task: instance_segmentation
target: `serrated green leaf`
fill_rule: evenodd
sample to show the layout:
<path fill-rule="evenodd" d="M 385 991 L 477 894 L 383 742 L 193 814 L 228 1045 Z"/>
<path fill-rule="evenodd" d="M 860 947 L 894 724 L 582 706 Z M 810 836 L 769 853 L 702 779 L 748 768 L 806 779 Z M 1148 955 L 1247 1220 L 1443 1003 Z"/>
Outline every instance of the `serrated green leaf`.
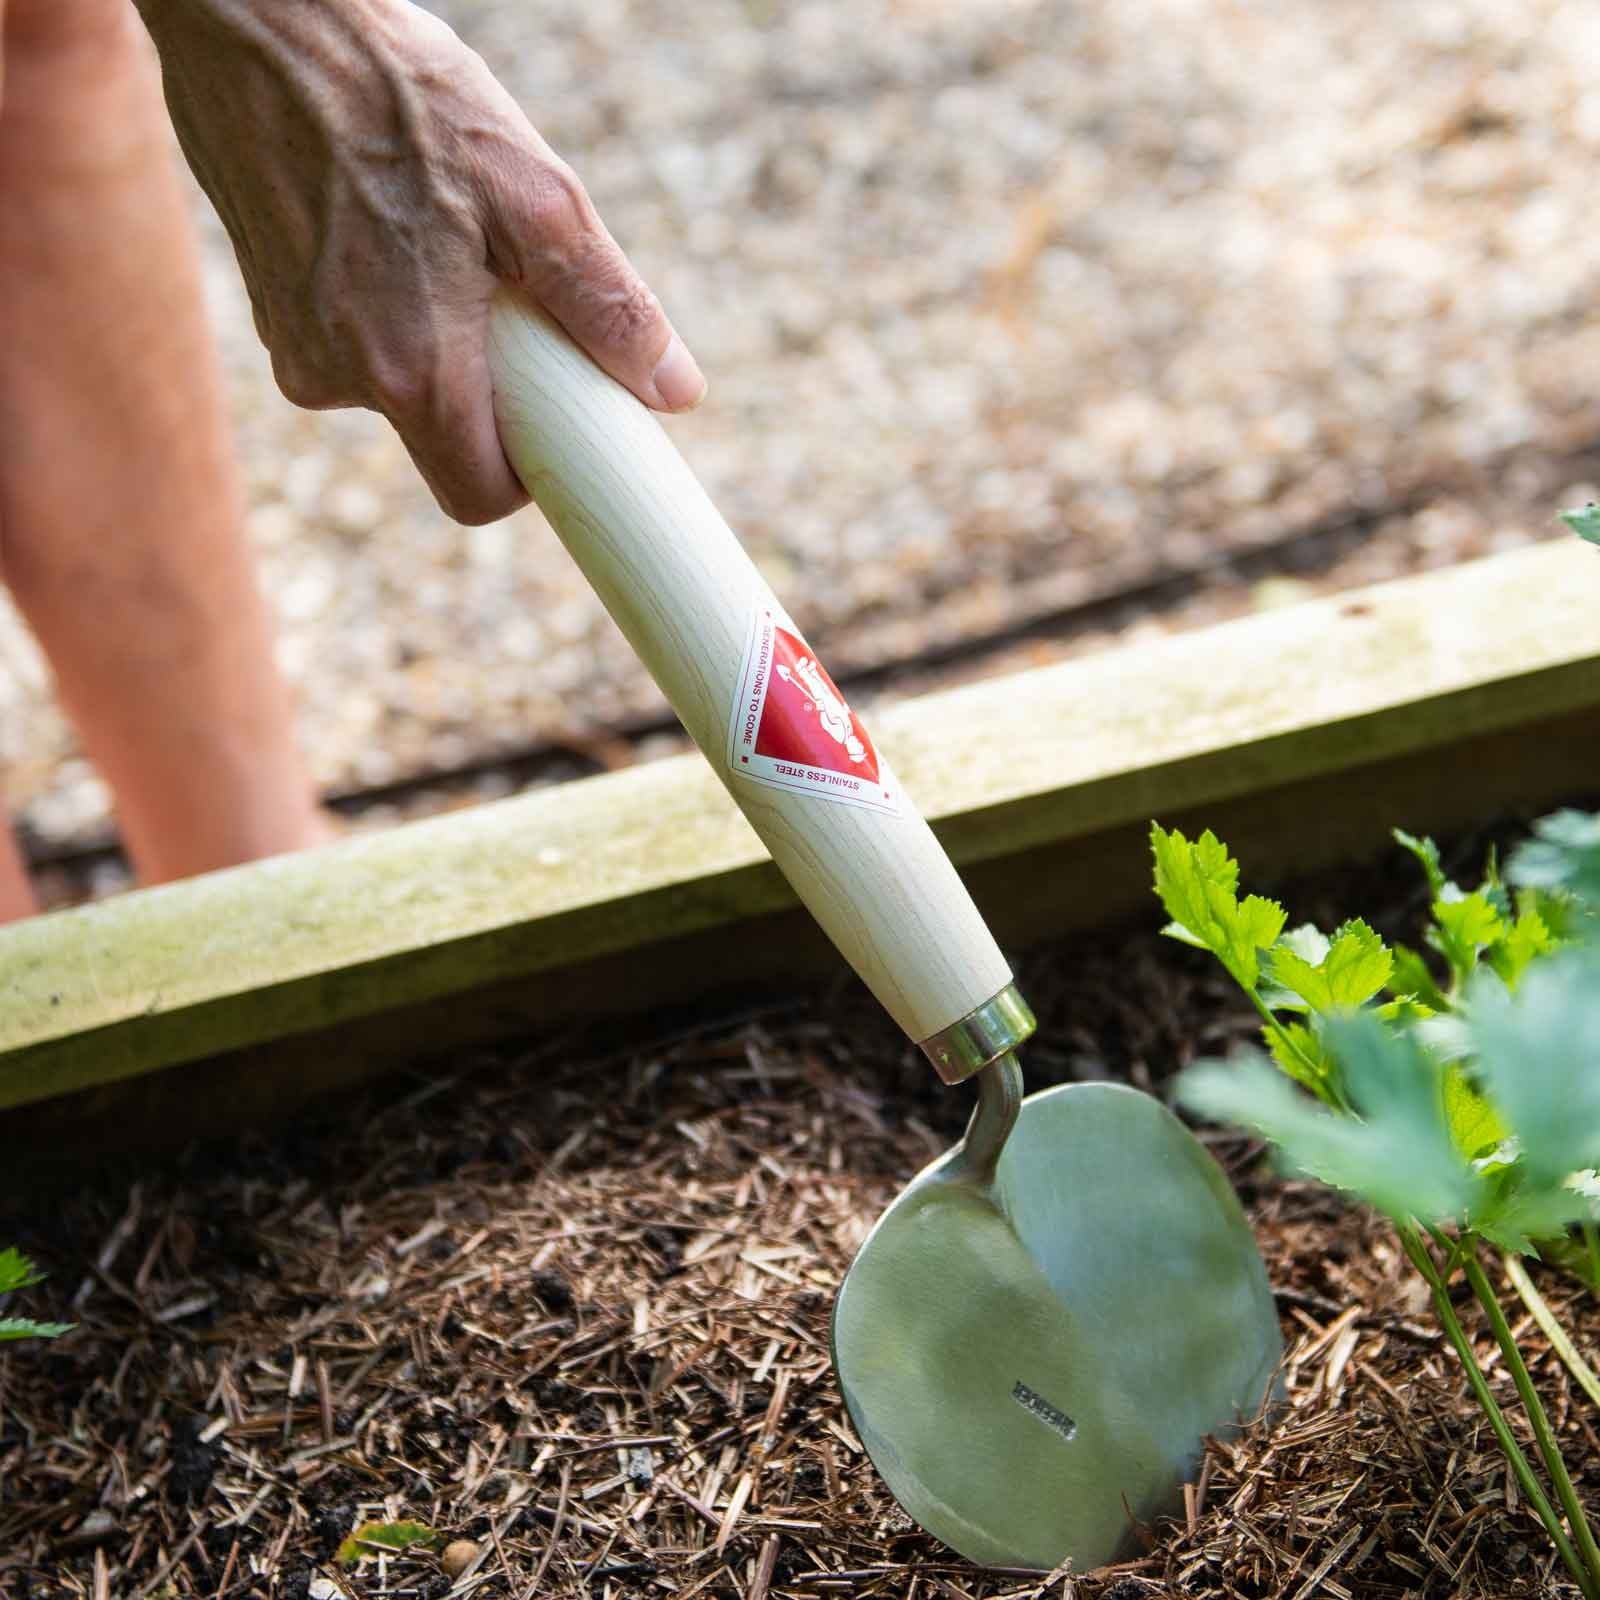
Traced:
<path fill-rule="evenodd" d="M 417 1521 L 373 1522 L 359 1525 L 350 1536 L 341 1543 L 336 1553 L 336 1559 L 342 1566 L 353 1567 L 364 1556 L 374 1553 L 372 1547 L 400 1551 L 415 1548 L 435 1549 L 444 1543 L 444 1535 L 426 1524 Z"/>
<path fill-rule="evenodd" d="M 1600 1166 L 1600 948 L 1569 947 L 1530 966 L 1514 994 L 1490 977 L 1473 984 L 1468 1000 L 1467 1017 L 1483 1086 L 1520 1142 L 1521 1164 L 1534 1181 L 1558 1183 L 1572 1173 Z"/>
<path fill-rule="evenodd" d="M 1544 1261 L 1570 1274 L 1596 1291 L 1600 1291 L 1600 1271 L 1584 1240 L 1575 1235 L 1557 1235 L 1536 1240 L 1536 1254 Z"/>
<path fill-rule="evenodd" d="M 1321 962 L 1328 950 L 1331 941 L 1313 924 L 1308 923 L 1284 931 L 1264 962 L 1259 993 L 1263 1003 L 1271 1010 L 1286 1010 L 1304 1013 L 1311 1009 L 1304 997 L 1293 989 L 1275 981 L 1272 972 L 1274 952 L 1287 950 L 1313 966 Z"/>
<path fill-rule="evenodd" d="M 1238 866 L 1209 828 L 1193 843 L 1177 830 L 1169 832 L 1152 822 L 1151 841 L 1155 865 L 1155 888 L 1171 919 L 1200 935 L 1210 915 L 1207 886 L 1219 887 L 1231 896 L 1237 892 Z"/>
<path fill-rule="evenodd" d="M 1208 829 L 1193 845 L 1177 829 L 1169 833 L 1153 821 L 1150 836 L 1154 865 L 1154 887 L 1174 926 L 1204 948 L 1213 948 L 1205 930 L 1211 912 L 1206 894 L 1207 867 L 1209 863 L 1211 881 L 1224 883 L 1231 893 L 1237 884 L 1237 864 L 1229 861 L 1224 850 L 1219 861 L 1214 852 L 1223 848 Z"/>
<path fill-rule="evenodd" d="M 1456 1148 L 1469 1161 L 1479 1160 L 1494 1151 L 1507 1137 L 1510 1131 L 1490 1100 L 1475 1088 L 1465 1071 L 1457 1064 L 1444 1066 L 1441 1076 L 1442 1103 L 1446 1121 Z"/>
<path fill-rule="evenodd" d="M 1566 891 L 1594 907 L 1600 907 L 1600 815 L 1567 809 L 1541 819 L 1533 825 L 1533 838 L 1523 843 L 1513 855 L 1507 869 L 1512 882 L 1533 889 Z"/>
<path fill-rule="evenodd" d="M 1252 894 L 1240 901 L 1234 948 L 1236 957 L 1243 965 L 1246 961 L 1254 974 L 1250 987 L 1259 976 L 1259 954 L 1270 948 L 1278 938 L 1287 915 L 1281 905 L 1265 897 Z"/>
<path fill-rule="evenodd" d="M 1515 919 L 1505 930 L 1503 937 L 1488 951 L 1487 958 L 1491 966 L 1508 988 L 1514 988 L 1531 961 L 1558 948 L 1558 944 L 1537 908 L 1529 907 L 1520 912 Z"/>
<path fill-rule="evenodd" d="M 1390 831 L 1396 842 L 1416 857 L 1423 869 L 1428 884 L 1430 899 L 1439 899 L 1447 886 L 1437 845 L 1431 837 L 1417 837 L 1397 828 Z"/>
<path fill-rule="evenodd" d="M 1403 1026 L 1409 1026 L 1430 1020 L 1437 1014 L 1433 1008 L 1409 995 L 1405 995 L 1393 999 L 1374 1008 L 1374 1014 L 1381 1020 Z"/>
<path fill-rule="evenodd" d="M 1600 506 L 1591 501 L 1582 508 L 1560 512 L 1560 519 L 1583 539 L 1592 543 L 1600 544 Z"/>
<path fill-rule="evenodd" d="M 1292 1165 L 1397 1217 L 1416 1216 L 1432 1220 L 1463 1215 L 1477 1196 L 1482 1185 L 1455 1148 L 1442 1112 L 1436 1070 L 1409 1035 L 1392 1035 L 1371 1015 L 1356 1015 L 1329 1023 L 1324 1040 L 1339 1063 L 1346 1090 L 1359 1115 L 1334 1113 L 1305 1098 L 1259 1056 L 1232 1066 L 1208 1061 L 1187 1070 L 1178 1078 L 1178 1097 L 1195 1113 L 1249 1126 L 1273 1141 Z"/>
<path fill-rule="evenodd" d="M 1207 943 L 1180 923 L 1174 921 L 1166 924 L 1161 930 L 1162 935 L 1200 949 L 1209 950 Z"/>
<path fill-rule="evenodd" d="M 1263 1027 L 1262 1034 L 1272 1058 L 1288 1076 L 1329 1104 L 1337 1104 L 1334 1084 L 1337 1068 L 1317 1034 L 1305 1024 L 1293 1022 Z"/>
<path fill-rule="evenodd" d="M 1356 1009 L 1377 994 L 1388 983 L 1393 967 L 1392 955 L 1376 932 L 1362 920 L 1353 919 L 1336 930 L 1321 960 L 1313 965 L 1282 940 L 1271 950 L 1268 965 L 1272 981 L 1301 997 L 1316 1013 L 1327 1013 Z"/>
<path fill-rule="evenodd" d="M 1432 908 L 1434 923 L 1427 931 L 1426 940 L 1445 957 L 1458 981 L 1464 982 L 1477 967 L 1480 952 L 1503 936 L 1505 926 L 1500 916 L 1483 892 L 1464 893 L 1447 885 L 1445 894 L 1435 901 Z"/>
<path fill-rule="evenodd" d="M 18 1317 L 0 1317 L 0 1342 L 31 1338 L 54 1339 L 72 1330 L 77 1325 L 71 1324 L 38 1322 L 28 1318 Z"/>
<path fill-rule="evenodd" d="M 6 1294 L 34 1285 L 43 1280 L 43 1275 L 38 1271 L 33 1262 L 13 1246 L 0 1250 L 0 1294 Z"/>
<path fill-rule="evenodd" d="M 1192 843 L 1176 830 L 1169 833 L 1153 822 L 1151 832 L 1156 890 L 1166 911 L 1188 940 L 1209 949 L 1245 989 L 1254 991 L 1259 978 L 1259 951 L 1272 946 L 1281 932 L 1286 913 L 1274 902 L 1252 894 L 1241 901 L 1237 896 L 1238 866 L 1210 829 Z"/>
<path fill-rule="evenodd" d="M 1558 945 L 1596 934 L 1597 930 L 1595 920 L 1582 901 L 1565 890 L 1532 888 L 1519 889 L 1517 901 L 1519 911 L 1535 910 Z"/>
<path fill-rule="evenodd" d="M 1509 924 L 1514 914 L 1511 896 L 1500 875 L 1496 852 L 1491 846 L 1486 864 L 1484 881 L 1479 886 L 1479 892 L 1505 923 Z"/>
<path fill-rule="evenodd" d="M 1388 990 L 1398 998 L 1410 997 L 1424 1004 L 1432 1011 L 1441 1012 L 1449 1008 L 1450 1002 L 1439 987 L 1423 956 L 1417 951 L 1401 943 L 1391 945 L 1392 969 Z"/>
<path fill-rule="evenodd" d="M 1468 1219 L 1472 1228 L 1499 1248 L 1523 1255 L 1540 1254 L 1540 1241 L 1559 1235 L 1568 1225 L 1583 1218 L 1585 1207 L 1582 1198 L 1560 1185 L 1525 1180 L 1507 1188 L 1505 1194 L 1474 1210 Z"/>
<path fill-rule="evenodd" d="M 0 1250 L 0 1298 L 42 1282 L 44 1277 L 29 1258 L 13 1246 Z M 21 1316 L 0 1317 L 0 1343 L 32 1338 L 54 1339 L 72 1330 L 74 1324 L 43 1322 Z"/>
<path fill-rule="evenodd" d="M 1286 1011 L 1306 1015 L 1310 1014 L 1311 1009 L 1305 1000 L 1296 992 L 1274 982 L 1263 965 L 1257 990 L 1260 1000 L 1270 1011 L 1279 1012 Z"/>

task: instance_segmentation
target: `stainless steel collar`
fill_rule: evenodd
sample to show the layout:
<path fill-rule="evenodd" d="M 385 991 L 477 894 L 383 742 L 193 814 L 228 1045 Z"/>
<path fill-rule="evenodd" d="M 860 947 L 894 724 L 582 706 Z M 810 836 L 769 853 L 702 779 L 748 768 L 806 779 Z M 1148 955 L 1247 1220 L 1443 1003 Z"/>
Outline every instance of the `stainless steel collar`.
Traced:
<path fill-rule="evenodd" d="M 1030 1036 L 1037 1028 L 1034 1014 L 1013 983 L 989 1000 L 943 1030 L 918 1043 L 945 1084 L 959 1083 L 1013 1050 Z"/>

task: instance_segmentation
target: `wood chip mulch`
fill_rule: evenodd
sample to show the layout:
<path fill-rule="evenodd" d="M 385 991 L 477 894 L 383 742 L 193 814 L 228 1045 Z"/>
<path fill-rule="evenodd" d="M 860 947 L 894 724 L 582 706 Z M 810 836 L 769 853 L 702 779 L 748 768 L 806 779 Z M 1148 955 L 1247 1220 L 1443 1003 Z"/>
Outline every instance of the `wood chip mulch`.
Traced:
<path fill-rule="evenodd" d="M 1150 1529 L 1140 1558 L 1094 1575 L 980 1571 L 950 1555 L 899 1511 L 854 1440 L 828 1363 L 828 1311 L 850 1256 L 895 1190 L 958 1131 L 964 1098 L 939 1089 L 860 999 L 708 1025 L 687 1036 L 601 1052 L 571 1040 L 393 1080 L 272 1136 L 214 1145 L 33 1192 L 0 1226 L 53 1273 L 26 1309 L 79 1323 L 56 1345 L 14 1345 L 0 1360 L 0 1594 L 20 1600 L 442 1596 L 817 1600 L 830 1595 L 1144 1600 L 1145 1596 L 1499 1600 L 1570 1595 L 1539 1526 L 1521 1502 L 1411 1273 L 1381 1224 L 1315 1188 L 1274 1177 L 1241 1138 L 1213 1140 L 1251 1208 L 1283 1315 L 1291 1411 L 1275 1425 L 1210 1450 L 1176 1522 Z M 1057 1049 L 1039 1051 L 1041 1073 L 1152 1076 L 1179 1033 L 1202 1049 L 1245 1026 L 1194 961 L 1141 933 L 1119 948 L 1057 952 L 1033 975 Z M 1534 1331 L 1519 1325 L 1581 1487 L 1600 1506 L 1598 1420 Z M 342 1569 L 334 1551 L 361 1523 L 404 1518 L 428 1523 L 471 1559 L 454 1579 L 433 1552 L 378 1553 Z M 1600 1346 L 1600 1306 L 1539 1275 L 1584 1348 Z M 1467 1319 L 1496 1388 L 1514 1411 L 1509 1382 L 1476 1318 Z"/>

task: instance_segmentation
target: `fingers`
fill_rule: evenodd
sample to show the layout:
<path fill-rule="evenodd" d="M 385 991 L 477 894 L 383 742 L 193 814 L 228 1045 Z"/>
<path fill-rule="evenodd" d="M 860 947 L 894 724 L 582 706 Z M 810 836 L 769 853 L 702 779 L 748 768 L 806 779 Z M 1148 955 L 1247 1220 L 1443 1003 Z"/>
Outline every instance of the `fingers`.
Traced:
<path fill-rule="evenodd" d="M 491 199 L 490 246 L 493 266 L 551 314 L 597 363 L 653 409 L 670 412 L 690 409 L 701 400 L 707 386 L 699 367 L 650 291 L 604 226 L 580 182 L 560 161 L 549 157 L 506 181 Z"/>
<path fill-rule="evenodd" d="M 372 340 L 350 339 L 348 348 L 307 348 L 314 342 L 274 339 L 264 310 L 256 308 L 257 329 L 270 352 L 275 380 L 286 399 L 304 409 L 318 410 L 362 407 L 378 411 L 391 422 L 443 511 L 457 521 L 472 526 L 503 518 L 528 503 L 529 498 L 504 455 L 496 424 L 484 336 L 486 308 L 451 314 L 436 306 L 418 312 L 410 328 L 398 335 L 391 324 L 378 327 Z"/>
<path fill-rule="evenodd" d="M 441 509 L 454 520 L 472 527 L 501 519 L 527 504 L 530 498 L 505 457 L 495 419 L 486 357 L 480 344 L 477 354 L 440 370 L 431 384 L 413 396 L 390 397 L 384 408 Z"/>
<path fill-rule="evenodd" d="M 256 308 L 257 329 L 271 354 L 274 377 L 282 394 L 294 405 L 313 410 L 361 407 L 379 412 L 391 422 L 443 512 L 466 526 L 492 522 L 522 508 L 530 499 L 507 460 L 498 436 L 484 336 L 486 305 L 456 312 L 436 304 L 418 310 L 404 331 L 387 322 L 339 345 L 317 347 L 317 341 L 273 339 L 265 312 Z"/>

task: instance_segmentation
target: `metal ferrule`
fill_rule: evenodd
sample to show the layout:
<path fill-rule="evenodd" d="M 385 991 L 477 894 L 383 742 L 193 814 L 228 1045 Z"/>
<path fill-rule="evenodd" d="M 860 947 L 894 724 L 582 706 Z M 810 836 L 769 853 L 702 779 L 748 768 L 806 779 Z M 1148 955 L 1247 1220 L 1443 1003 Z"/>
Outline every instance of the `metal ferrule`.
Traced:
<path fill-rule="evenodd" d="M 1035 1015 L 1013 983 L 983 1004 L 943 1030 L 918 1043 L 943 1081 L 949 1085 L 963 1081 L 1014 1049 L 1033 1034 L 1036 1027 Z"/>

